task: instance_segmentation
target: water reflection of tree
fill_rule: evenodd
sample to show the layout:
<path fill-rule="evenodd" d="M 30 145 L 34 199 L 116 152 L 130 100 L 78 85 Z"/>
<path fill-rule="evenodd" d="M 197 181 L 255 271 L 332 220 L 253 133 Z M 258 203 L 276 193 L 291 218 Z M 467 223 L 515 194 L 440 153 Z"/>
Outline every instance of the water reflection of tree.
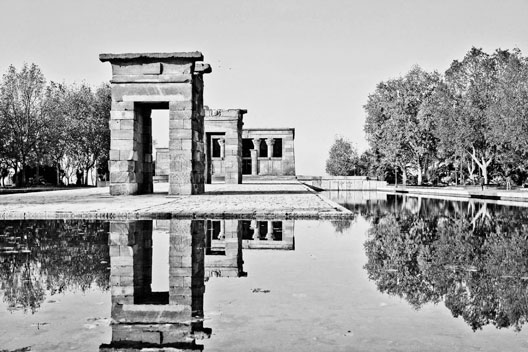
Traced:
<path fill-rule="evenodd" d="M 419 212 L 410 211 L 408 207 L 399 207 L 396 201 L 396 207 L 374 219 L 365 247 L 368 261 L 365 265 L 369 278 L 375 281 L 378 288 L 381 292 L 402 297 L 417 309 L 427 303 L 438 303 L 442 300 L 455 317 L 461 317 L 475 330 L 491 323 L 499 328 L 511 326 L 520 331 L 528 316 L 528 217 L 517 209 L 477 203 L 469 207 L 458 206 L 457 211 L 448 206 L 449 212 L 429 212 L 423 203 Z"/>
<path fill-rule="evenodd" d="M 66 221 L 0 221 L 0 232 L 4 241 L 0 241 L 0 272 L 1 288 L 4 292 L 4 299 L 8 304 L 9 309 L 21 309 L 28 311 L 35 312 L 45 299 L 47 294 L 51 295 L 69 290 L 77 290 L 82 291 L 95 286 L 107 290 L 109 286 L 109 277 L 108 226 L 100 222 L 70 220 Z M 6 244 L 8 238 L 10 243 Z"/>
<path fill-rule="evenodd" d="M 346 219 L 347 220 L 332 220 L 330 221 L 336 233 L 340 233 L 341 234 L 345 232 L 351 227 L 354 220 L 350 220 Z"/>

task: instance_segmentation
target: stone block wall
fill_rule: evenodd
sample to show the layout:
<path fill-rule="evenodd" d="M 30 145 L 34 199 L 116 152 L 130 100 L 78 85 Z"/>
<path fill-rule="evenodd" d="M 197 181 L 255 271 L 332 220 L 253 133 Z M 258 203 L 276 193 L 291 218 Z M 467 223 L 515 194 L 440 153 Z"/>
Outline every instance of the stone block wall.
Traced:
<path fill-rule="evenodd" d="M 155 175 L 166 175 L 168 176 L 170 172 L 170 166 L 169 149 L 167 148 L 156 148 L 156 154 L 155 171 Z"/>
<path fill-rule="evenodd" d="M 283 160 L 282 171 L 283 175 L 296 175 L 295 166 L 295 159 L 294 138 L 294 134 L 290 132 L 283 140 Z"/>
<path fill-rule="evenodd" d="M 109 239 L 110 253 L 112 308 L 112 342 L 108 345 L 101 345 L 100 351 L 112 351 L 124 346 L 139 345 L 147 345 L 151 347 L 175 344 L 190 347 L 200 347 L 195 344 L 196 335 L 210 334 L 209 330 L 203 328 L 204 260 L 204 232 L 203 221 L 185 220 L 169 220 L 169 285 L 168 300 L 164 302 L 137 303 L 144 301 L 145 295 L 154 295 L 150 290 L 152 274 L 152 237 L 153 225 L 152 221 L 133 221 L 111 222 Z"/>
<path fill-rule="evenodd" d="M 221 239 L 213 241 L 210 245 L 216 248 L 223 247 L 225 253 L 221 254 L 211 255 L 206 255 L 205 260 L 205 277 L 236 277 L 247 276 L 243 269 L 242 242 L 242 234 L 239 225 L 239 221 L 234 219 L 226 219 L 224 220 L 219 220 L 221 223 L 221 231 L 220 235 Z"/>
<path fill-rule="evenodd" d="M 242 136 L 243 116 L 248 111 L 240 109 L 218 110 L 206 109 L 204 126 L 205 130 L 205 135 L 209 140 L 206 141 L 206 180 L 209 184 L 213 178 L 211 165 L 213 166 L 216 174 L 225 177 L 225 183 L 234 184 L 238 184 L 242 183 Z M 223 144 L 221 147 L 221 154 L 220 158 L 212 158 L 212 151 L 208 150 L 211 145 L 210 139 L 214 137 L 223 139 Z"/>
<path fill-rule="evenodd" d="M 308 185 L 319 189 L 326 190 L 370 190 L 374 191 L 380 188 L 387 187 L 387 181 L 370 180 L 367 176 L 298 176 L 298 180 Z"/>
<path fill-rule="evenodd" d="M 150 114 L 152 109 L 169 109 L 169 194 L 198 194 L 204 192 L 203 99 L 203 74 L 210 72 L 210 66 L 197 62 L 203 59 L 201 52 L 186 53 L 100 54 L 100 61 L 109 61 L 112 65 L 112 106 L 110 126 L 111 130 L 110 173 L 110 194 L 118 195 L 149 193 L 153 192 L 152 179 L 152 126 Z"/>
<path fill-rule="evenodd" d="M 151 163 L 152 159 L 151 150 L 151 121 L 150 112 L 140 108 L 133 102 L 112 102 L 112 108 L 110 125 L 111 133 L 111 145 L 109 166 L 110 172 L 110 188 L 111 194 L 125 194 L 148 193 L 152 191 L 149 181 L 151 182 L 152 174 Z"/>

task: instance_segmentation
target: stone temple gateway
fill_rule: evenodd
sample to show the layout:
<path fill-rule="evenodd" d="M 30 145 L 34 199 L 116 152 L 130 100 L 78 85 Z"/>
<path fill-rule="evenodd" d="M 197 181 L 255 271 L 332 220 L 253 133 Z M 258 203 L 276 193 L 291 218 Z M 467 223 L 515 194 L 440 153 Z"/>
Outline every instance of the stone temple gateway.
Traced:
<path fill-rule="evenodd" d="M 111 131 L 110 170 L 110 195 L 128 195 L 153 193 L 152 123 L 151 116 L 152 109 L 169 109 L 169 194 L 199 194 L 204 192 L 204 143 L 203 74 L 212 72 L 210 66 L 201 62 L 204 56 L 199 52 L 176 52 L 166 53 L 100 54 L 101 62 L 110 62 L 112 66 L 112 103 L 110 127 Z"/>
<path fill-rule="evenodd" d="M 221 175 L 225 183 L 232 184 L 238 184 L 242 183 L 242 138 L 243 116 L 248 111 L 241 109 L 217 110 L 206 109 L 204 125 L 205 133 L 205 171 L 206 183 L 210 184 L 216 175 Z"/>

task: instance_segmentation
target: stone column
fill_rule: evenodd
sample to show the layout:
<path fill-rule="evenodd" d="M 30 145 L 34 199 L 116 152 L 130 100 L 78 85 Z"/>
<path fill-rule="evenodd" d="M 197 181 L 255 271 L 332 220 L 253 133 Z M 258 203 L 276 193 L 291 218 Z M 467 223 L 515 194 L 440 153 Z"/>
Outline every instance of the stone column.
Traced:
<path fill-rule="evenodd" d="M 273 155 L 273 146 L 275 142 L 276 141 L 272 138 L 268 138 L 266 139 L 267 149 L 267 158 L 268 156 L 267 165 L 267 175 L 273 175 L 277 173 L 274 169 L 273 161 L 271 159 Z"/>
<path fill-rule="evenodd" d="M 223 240 L 225 237 L 225 221 L 227 220 L 220 220 L 220 231 L 218 237 L 219 240 Z"/>
<path fill-rule="evenodd" d="M 261 140 L 259 138 L 255 138 L 254 140 L 253 138 L 253 143 L 254 149 L 251 150 L 252 174 L 254 176 L 258 175 L 258 160 L 260 144 Z"/>
<path fill-rule="evenodd" d="M 258 151 L 254 149 L 252 149 L 250 150 L 251 156 L 251 175 L 256 176 L 258 173 Z"/>
<path fill-rule="evenodd" d="M 220 156 L 222 159 L 223 161 L 225 158 L 225 138 L 221 138 L 219 139 L 220 151 Z"/>
<path fill-rule="evenodd" d="M 267 230 L 266 239 L 270 241 L 272 241 L 274 239 L 273 228 L 273 222 L 268 220 L 267 223 Z"/>
<path fill-rule="evenodd" d="M 253 240 L 259 240 L 259 229 L 258 222 L 256 220 L 252 220 L 250 225 L 250 229 L 253 229 L 254 233 L 253 234 Z"/>
<path fill-rule="evenodd" d="M 267 137 L 266 142 L 268 149 L 268 153 L 267 157 L 270 158 L 273 156 L 273 147 L 275 140 L 272 138 L 268 138 Z"/>

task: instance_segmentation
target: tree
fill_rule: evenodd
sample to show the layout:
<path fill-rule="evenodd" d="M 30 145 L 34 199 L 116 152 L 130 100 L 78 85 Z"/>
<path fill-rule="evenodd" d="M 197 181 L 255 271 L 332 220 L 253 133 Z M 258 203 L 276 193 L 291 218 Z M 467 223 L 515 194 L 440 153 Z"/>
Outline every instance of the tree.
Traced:
<path fill-rule="evenodd" d="M 104 85 L 97 89 L 95 94 L 89 86 L 82 84 L 82 85 L 69 87 L 66 99 L 67 112 L 69 115 L 68 120 L 70 124 L 70 136 L 72 140 L 67 157 L 71 160 L 75 168 L 84 171 L 84 177 L 83 184 L 87 184 L 89 171 L 95 166 L 98 159 L 102 162 L 108 159 L 110 144 L 110 132 L 108 127 L 108 123 L 110 116 L 110 109 L 111 99 L 110 88 L 108 85 Z"/>
<path fill-rule="evenodd" d="M 19 72 L 14 66 L 10 66 L 7 72 L 3 77 L 0 88 L 0 110 L 2 129 L 2 151 L 5 160 L 9 161 L 11 167 L 21 171 L 21 177 L 17 177 L 17 186 L 26 183 L 26 166 L 35 159 L 35 147 L 42 133 L 45 122 L 43 116 L 43 102 L 45 79 L 38 66 L 34 64 L 25 64 Z"/>
<path fill-rule="evenodd" d="M 53 166 L 56 170 L 56 183 L 60 185 L 60 176 L 63 171 L 70 174 L 79 171 L 83 173 L 83 183 L 87 184 L 89 171 L 96 166 L 102 172 L 107 172 L 107 167 L 110 144 L 110 132 L 108 126 L 111 106 L 111 94 L 109 84 L 104 84 L 94 90 L 86 84 L 72 85 L 61 84 L 52 82 L 47 86 L 43 75 L 38 66 L 25 64 L 19 72 L 13 65 L 9 67 L 0 84 L 0 176 L 3 184 L 3 178 L 9 169 L 14 169 L 17 186 L 26 185 L 27 168 L 35 167 L 38 177 L 40 166 Z"/>
<path fill-rule="evenodd" d="M 357 152 L 350 142 L 342 137 L 336 137 L 336 138 L 329 152 L 329 157 L 326 163 L 326 171 L 329 175 L 336 176 L 349 176 L 353 175 L 357 172 L 358 160 Z"/>
<path fill-rule="evenodd" d="M 367 114 L 365 130 L 371 148 L 379 151 L 389 163 L 402 169 L 404 185 L 406 181 L 408 167 L 418 175 L 418 184 L 422 184 L 422 178 L 431 159 L 435 156 L 437 139 L 434 134 L 436 122 L 432 113 L 426 106 L 433 104 L 434 93 L 441 83 L 441 77 L 437 72 L 429 73 L 424 71 L 416 65 L 406 76 L 379 83 L 374 93 L 369 95 L 368 102 L 364 107 Z"/>
<path fill-rule="evenodd" d="M 490 128 L 489 138 L 493 144 L 497 146 L 496 160 L 500 163 L 503 170 L 512 170 L 516 164 L 517 169 L 526 169 L 526 165 L 528 145 L 528 59 L 523 57 L 519 49 L 514 49 L 511 53 L 507 51 L 497 51 L 496 55 L 502 64 L 497 75 L 496 90 L 494 96 L 494 102 L 488 111 Z"/>
<path fill-rule="evenodd" d="M 443 302 L 455 317 L 461 316 L 474 331 L 490 323 L 498 328 L 511 327 L 518 331 L 528 320 L 528 306 L 524 294 L 528 287 L 528 282 L 524 279 L 528 268 L 527 262 L 528 246 L 526 228 L 526 215 L 521 212 L 513 213 L 506 208 L 492 208 L 485 204 L 471 204 L 466 211 L 453 212 L 453 208 L 444 215 L 438 208 L 433 212 L 425 211 L 428 206 L 422 205 L 419 212 L 409 211 L 409 205 L 392 209 L 392 214 L 383 214 L 379 220 L 372 225 L 365 248 L 368 260 L 365 268 L 370 279 L 374 281 L 381 292 L 402 297 L 417 309 L 430 302 L 435 303 Z M 489 214 L 494 210 L 498 211 L 494 214 Z"/>
<path fill-rule="evenodd" d="M 71 123 L 66 100 L 68 87 L 64 84 L 58 84 L 52 81 L 46 90 L 45 101 L 46 121 L 45 132 L 41 141 L 42 149 L 46 150 L 47 155 L 51 164 L 55 166 L 56 170 L 56 184 L 60 186 L 61 163 L 67 154 L 70 147 L 73 143 L 71 132 Z"/>
<path fill-rule="evenodd" d="M 507 69 L 512 57 L 508 51 L 497 50 L 494 54 L 490 55 L 477 48 L 473 47 L 465 56 L 462 61 L 454 60 L 445 74 L 446 82 L 452 91 L 452 111 L 449 115 L 456 117 L 454 123 L 445 124 L 446 134 L 455 136 L 454 141 L 459 149 L 463 149 L 479 167 L 485 183 L 488 183 L 488 169 L 495 157 L 500 153 L 500 149 L 504 146 L 506 136 L 495 127 L 502 125 L 496 123 L 506 117 L 497 112 L 497 105 L 501 92 L 500 81 Z"/>
<path fill-rule="evenodd" d="M 109 125 L 111 106 L 111 89 L 109 84 L 105 83 L 100 86 L 95 92 L 96 102 L 96 121 L 98 122 L 99 138 L 98 142 L 99 144 L 99 150 L 96 157 L 96 164 L 98 169 L 97 174 L 105 175 L 109 173 L 108 165 L 109 161 L 110 145 L 110 132 Z"/>
<path fill-rule="evenodd" d="M 108 225 L 97 221 L 73 220 L 42 221 L 24 220 L 8 220 L 0 223 L 0 231 L 16 241 L 10 254 L 4 254 L 0 263 L 0 277 L 2 281 L 4 293 L 3 300 L 7 303 L 8 309 L 21 309 L 35 313 L 47 296 L 69 291 L 78 291 L 83 292 L 92 287 L 98 287 L 103 290 L 109 290 L 109 272 Z"/>

